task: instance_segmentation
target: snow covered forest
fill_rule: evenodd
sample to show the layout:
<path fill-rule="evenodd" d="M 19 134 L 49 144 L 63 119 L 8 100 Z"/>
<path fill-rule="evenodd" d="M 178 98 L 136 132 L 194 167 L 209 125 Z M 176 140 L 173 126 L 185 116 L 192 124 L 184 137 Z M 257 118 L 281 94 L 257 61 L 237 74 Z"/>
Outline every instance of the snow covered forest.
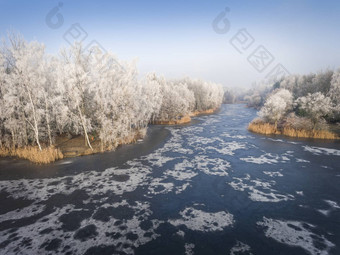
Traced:
<path fill-rule="evenodd" d="M 187 78 L 176 80 L 169 80 L 155 74 L 149 74 L 139 80 L 135 62 L 125 62 L 118 59 L 111 53 L 104 53 L 98 48 L 93 48 L 89 51 L 85 51 L 81 44 L 76 43 L 73 47 L 61 50 L 58 56 L 50 56 L 46 54 L 44 45 L 36 41 L 30 42 L 25 41 L 20 35 L 12 34 L 1 44 L 0 59 L 0 148 L 15 148 L 29 146 L 38 146 L 39 150 L 54 144 L 57 136 L 64 134 L 71 136 L 82 135 L 87 146 L 92 150 L 91 141 L 100 140 L 102 149 L 112 149 L 125 140 L 135 136 L 144 134 L 148 124 L 153 121 L 178 119 L 192 112 L 218 108 L 222 102 L 223 96 L 222 86 L 214 83 Z"/>
<path fill-rule="evenodd" d="M 260 87 L 251 91 L 245 98 L 249 106 L 260 109 L 259 114 L 260 120 L 274 125 L 275 129 L 279 125 L 292 128 L 296 130 L 329 130 L 328 124 L 335 124 L 339 125 L 340 121 L 340 69 L 336 71 L 329 70 L 322 72 L 305 75 L 290 75 L 270 85 Z"/>

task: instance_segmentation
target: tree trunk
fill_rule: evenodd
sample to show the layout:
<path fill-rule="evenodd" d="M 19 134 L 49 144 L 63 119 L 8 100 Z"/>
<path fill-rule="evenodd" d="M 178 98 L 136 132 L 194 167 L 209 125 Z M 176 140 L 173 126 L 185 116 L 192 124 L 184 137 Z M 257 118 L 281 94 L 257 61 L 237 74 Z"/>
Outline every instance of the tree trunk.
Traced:
<path fill-rule="evenodd" d="M 23 115 L 22 119 L 25 126 L 24 127 L 24 135 L 25 139 L 24 137 L 25 141 L 25 146 L 29 145 L 28 144 L 28 137 L 27 122 L 25 121 L 25 117 Z"/>
<path fill-rule="evenodd" d="M 11 130 L 12 140 L 12 147 L 14 150 L 15 146 L 15 135 L 13 130 Z"/>
<path fill-rule="evenodd" d="M 31 93 L 27 87 L 27 90 L 30 101 L 33 113 L 34 127 L 35 138 L 40 151 L 42 150 L 39 140 L 39 133 L 38 126 L 37 122 L 35 109 L 32 98 Z"/>
<path fill-rule="evenodd" d="M 50 122 L 48 112 L 48 106 L 46 94 L 44 92 L 45 108 L 45 114 L 47 126 L 49 141 L 50 146 L 52 146 L 52 139 L 50 126 Z"/>
<path fill-rule="evenodd" d="M 85 122 L 79 106 L 77 106 L 79 115 L 81 120 L 84 132 L 85 138 L 85 145 L 88 144 L 88 145 L 91 149 L 93 152 L 93 149 L 90 143 L 86 128 Z"/>
<path fill-rule="evenodd" d="M 104 145 L 102 139 L 100 142 L 101 152 L 105 151 L 104 150 Z"/>

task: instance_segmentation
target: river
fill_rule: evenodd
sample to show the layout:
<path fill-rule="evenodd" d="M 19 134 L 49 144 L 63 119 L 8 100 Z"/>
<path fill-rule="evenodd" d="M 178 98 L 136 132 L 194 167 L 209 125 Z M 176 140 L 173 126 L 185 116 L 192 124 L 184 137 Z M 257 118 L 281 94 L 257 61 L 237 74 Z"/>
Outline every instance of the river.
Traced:
<path fill-rule="evenodd" d="M 0 160 L 0 254 L 203 254 L 340 254 L 340 141 L 325 141 L 274 136 L 269 137 L 248 132 L 246 126 L 256 115 L 256 111 L 241 105 L 223 105 L 218 113 L 213 115 L 196 117 L 191 124 L 178 126 L 151 126 L 145 139 L 137 144 L 118 147 L 117 151 L 77 158 L 65 159 L 46 166 L 38 166 L 25 161 L 5 158 Z"/>

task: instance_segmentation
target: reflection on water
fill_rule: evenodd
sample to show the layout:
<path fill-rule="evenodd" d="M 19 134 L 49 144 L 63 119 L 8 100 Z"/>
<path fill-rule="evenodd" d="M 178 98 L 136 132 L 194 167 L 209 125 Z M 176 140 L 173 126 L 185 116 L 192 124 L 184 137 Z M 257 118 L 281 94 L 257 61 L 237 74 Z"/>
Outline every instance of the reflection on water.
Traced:
<path fill-rule="evenodd" d="M 246 130 L 247 124 L 256 114 L 254 110 L 246 108 L 242 105 L 224 105 L 218 114 L 198 117 L 192 125 L 165 127 L 152 127 L 145 141 L 120 148 L 117 152 L 101 154 L 61 161 L 47 167 L 35 166 L 22 161 L 4 160 L 0 161 L 2 168 L 0 172 L 0 245 L 1 253 L 34 254 L 54 253 L 73 254 L 292 254 L 340 254 L 340 147 L 338 142 L 263 136 L 250 133 Z"/>

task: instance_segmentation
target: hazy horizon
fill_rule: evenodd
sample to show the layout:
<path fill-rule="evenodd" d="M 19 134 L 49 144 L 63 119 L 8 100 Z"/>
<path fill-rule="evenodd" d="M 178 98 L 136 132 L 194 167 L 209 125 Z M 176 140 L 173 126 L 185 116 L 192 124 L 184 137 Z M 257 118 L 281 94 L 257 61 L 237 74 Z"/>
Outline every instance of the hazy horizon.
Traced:
<path fill-rule="evenodd" d="M 0 5 L 0 37 L 5 37 L 8 30 L 12 29 L 22 34 L 27 41 L 36 40 L 45 44 L 47 53 L 56 54 L 61 47 L 69 46 L 65 38 L 70 38 L 70 29 L 75 23 L 77 31 L 82 33 L 80 37 L 85 47 L 95 40 L 104 48 L 123 60 L 138 59 L 138 68 L 141 75 L 150 72 L 155 72 L 170 78 L 189 76 L 220 83 L 227 87 L 249 87 L 253 82 L 263 80 L 272 69 L 281 64 L 291 73 L 307 73 L 340 67 L 340 51 L 337 46 L 340 39 L 338 32 L 340 3 L 336 1 L 319 2 L 315 1 L 277 1 L 269 3 L 265 1 L 215 1 L 211 3 L 203 1 L 176 1 L 168 2 L 146 1 L 85 2 L 75 1 L 34 1 L 30 2 L 1 0 Z M 246 59 L 261 45 L 271 53 L 273 60 L 262 72 L 257 71 Z M 230 42 L 238 33 L 239 29 L 245 29 L 254 40 L 248 48 L 240 54 Z M 231 27 L 220 34 L 215 32 L 213 21 L 227 8 L 229 10 L 224 17 Z M 63 22 L 58 23 L 56 16 L 49 16 L 58 5 L 57 13 L 61 15 Z M 218 28 L 223 28 L 223 23 L 218 23 Z"/>

